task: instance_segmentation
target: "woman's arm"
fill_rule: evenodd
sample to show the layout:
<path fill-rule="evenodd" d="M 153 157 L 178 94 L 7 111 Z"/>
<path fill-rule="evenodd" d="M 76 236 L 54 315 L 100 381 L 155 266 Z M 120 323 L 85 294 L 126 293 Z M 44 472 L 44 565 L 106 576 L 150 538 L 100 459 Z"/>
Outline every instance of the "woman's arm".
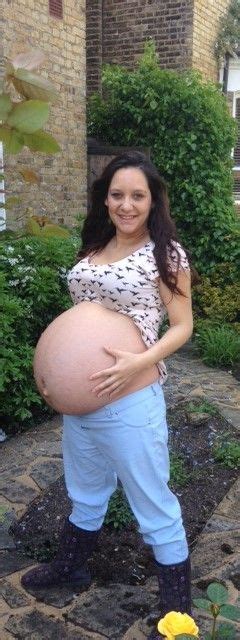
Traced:
<path fill-rule="evenodd" d="M 107 394 L 110 398 L 124 388 L 130 377 L 157 363 L 180 348 L 190 337 L 192 333 L 193 325 L 191 298 L 191 277 L 189 271 L 180 271 L 177 280 L 177 285 L 184 295 L 177 294 L 172 294 L 168 288 L 161 282 L 159 283 L 160 293 L 163 302 L 167 309 L 170 327 L 162 337 L 158 340 L 156 344 L 140 354 L 135 354 L 115 349 L 104 348 L 108 353 L 115 357 L 116 361 L 114 365 L 107 369 L 96 373 L 91 376 L 90 380 L 97 380 L 102 377 L 105 380 L 91 390 L 99 396 Z"/>
<path fill-rule="evenodd" d="M 192 334 L 193 326 L 193 322 L 191 296 L 191 277 L 189 271 L 180 271 L 177 280 L 177 285 L 184 295 L 177 294 L 172 294 L 164 283 L 160 281 L 159 286 L 161 298 L 167 310 L 170 327 L 154 346 L 150 348 L 140 356 L 145 364 L 145 367 L 153 365 L 173 353 L 178 349 L 189 339 Z"/>

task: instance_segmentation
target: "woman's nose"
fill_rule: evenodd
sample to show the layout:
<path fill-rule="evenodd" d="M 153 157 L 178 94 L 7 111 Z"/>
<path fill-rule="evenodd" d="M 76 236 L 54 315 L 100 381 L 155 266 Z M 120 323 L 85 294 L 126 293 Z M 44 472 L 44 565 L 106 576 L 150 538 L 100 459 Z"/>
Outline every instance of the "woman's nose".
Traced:
<path fill-rule="evenodd" d="M 131 210 L 132 206 L 132 203 L 130 198 L 125 198 L 122 203 L 122 205 L 121 205 L 123 210 L 126 211 Z"/>

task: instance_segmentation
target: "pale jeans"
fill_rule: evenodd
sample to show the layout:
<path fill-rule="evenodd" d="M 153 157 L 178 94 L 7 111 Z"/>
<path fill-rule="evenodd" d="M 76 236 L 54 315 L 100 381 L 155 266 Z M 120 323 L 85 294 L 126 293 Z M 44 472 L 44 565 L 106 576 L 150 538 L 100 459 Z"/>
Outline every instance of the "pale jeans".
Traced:
<path fill-rule="evenodd" d="M 70 521 L 78 527 L 91 531 L 100 529 L 107 511 L 109 499 L 117 487 L 117 478 L 120 479 L 132 510 L 139 524 L 139 530 L 146 544 L 151 545 L 156 560 L 163 564 L 174 564 L 184 561 L 189 555 L 179 502 L 168 486 L 169 476 L 168 430 L 166 419 L 166 408 L 162 388 L 157 381 L 141 390 L 130 394 L 119 400 L 113 401 L 97 411 L 84 415 L 65 415 L 63 431 L 63 453 L 66 487 L 73 506 Z"/>

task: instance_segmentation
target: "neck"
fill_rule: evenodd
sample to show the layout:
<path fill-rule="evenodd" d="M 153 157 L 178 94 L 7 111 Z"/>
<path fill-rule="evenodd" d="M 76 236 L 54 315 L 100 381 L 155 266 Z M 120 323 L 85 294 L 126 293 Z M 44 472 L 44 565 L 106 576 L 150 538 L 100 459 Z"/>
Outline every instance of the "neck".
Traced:
<path fill-rule="evenodd" d="M 141 244 L 147 243 L 150 239 L 149 235 L 148 230 L 147 230 L 137 235 L 131 236 L 122 234 L 117 231 L 116 230 L 116 234 L 113 239 L 116 248 L 128 247 L 132 247 L 136 245 Z"/>

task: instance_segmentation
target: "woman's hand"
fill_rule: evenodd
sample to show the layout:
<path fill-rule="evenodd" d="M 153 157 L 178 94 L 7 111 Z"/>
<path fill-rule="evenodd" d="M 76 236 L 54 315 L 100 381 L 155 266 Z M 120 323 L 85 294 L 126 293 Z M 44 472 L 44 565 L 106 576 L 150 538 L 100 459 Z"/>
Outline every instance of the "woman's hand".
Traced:
<path fill-rule="evenodd" d="M 92 392 L 96 394 L 99 397 L 106 395 L 111 398 L 124 388 L 129 379 L 145 367 L 141 357 L 142 354 L 136 354 L 115 349 L 111 349 L 104 347 L 104 350 L 109 354 L 114 357 L 116 361 L 114 365 L 107 369 L 103 370 L 91 375 L 90 380 L 96 380 L 103 378 L 105 380 L 92 389 Z"/>

